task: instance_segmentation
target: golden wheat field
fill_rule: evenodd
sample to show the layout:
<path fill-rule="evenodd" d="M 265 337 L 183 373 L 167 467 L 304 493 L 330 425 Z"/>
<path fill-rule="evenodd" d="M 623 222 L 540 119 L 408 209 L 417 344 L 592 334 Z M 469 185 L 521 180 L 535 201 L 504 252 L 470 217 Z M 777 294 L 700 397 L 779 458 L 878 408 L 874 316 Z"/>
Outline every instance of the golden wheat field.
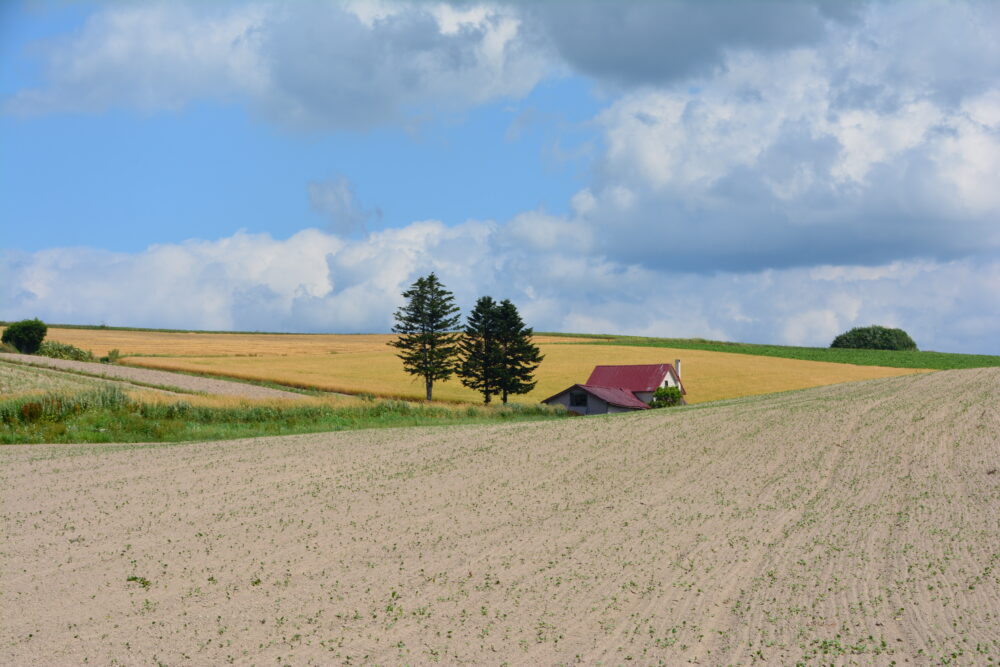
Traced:
<path fill-rule="evenodd" d="M 393 349 L 386 345 L 394 336 L 386 334 L 347 335 L 333 334 L 221 334 L 68 329 L 50 328 L 49 338 L 103 354 L 118 348 L 129 365 L 165 370 L 178 370 L 253 380 L 268 381 L 293 386 L 348 393 L 369 393 L 384 397 L 423 398 L 423 382 L 404 373 Z M 691 403 L 785 391 L 846 382 L 924 372 L 920 370 L 863 366 L 694 350 L 585 344 L 578 338 L 542 336 L 535 338 L 545 357 L 536 375 L 538 384 L 534 391 L 515 400 L 536 403 L 572 384 L 585 381 L 595 365 L 673 362 L 677 357 L 683 360 L 683 380 Z M 480 396 L 453 380 L 435 385 L 435 399 L 458 402 L 477 402 Z"/>

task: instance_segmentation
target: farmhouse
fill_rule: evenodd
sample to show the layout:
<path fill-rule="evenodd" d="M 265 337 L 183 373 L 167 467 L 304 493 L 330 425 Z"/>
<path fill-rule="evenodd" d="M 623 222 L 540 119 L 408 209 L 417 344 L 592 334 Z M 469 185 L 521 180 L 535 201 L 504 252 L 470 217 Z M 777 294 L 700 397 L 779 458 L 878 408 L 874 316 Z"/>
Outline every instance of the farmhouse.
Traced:
<path fill-rule="evenodd" d="M 678 387 L 682 395 L 686 393 L 680 377 L 681 360 L 675 360 L 675 364 L 660 364 L 596 366 L 585 384 L 575 384 L 541 402 L 551 405 L 563 405 L 570 411 L 580 415 L 615 413 L 633 410 L 648 409 L 654 393 L 659 387 Z"/>

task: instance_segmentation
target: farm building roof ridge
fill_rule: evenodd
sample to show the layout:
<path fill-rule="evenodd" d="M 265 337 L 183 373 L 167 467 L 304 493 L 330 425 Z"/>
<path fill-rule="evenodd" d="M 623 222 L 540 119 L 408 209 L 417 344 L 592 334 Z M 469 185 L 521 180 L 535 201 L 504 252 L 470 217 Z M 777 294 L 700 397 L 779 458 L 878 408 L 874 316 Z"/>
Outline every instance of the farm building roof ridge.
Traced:
<path fill-rule="evenodd" d="M 659 364 L 615 365 L 600 365 L 595 367 L 586 383 L 587 386 L 618 387 L 633 392 L 651 392 L 661 385 L 665 377 L 669 374 L 674 378 L 681 390 L 682 394 L 686 392 L 680 379 L 673 365 L 668 363 Z"/>

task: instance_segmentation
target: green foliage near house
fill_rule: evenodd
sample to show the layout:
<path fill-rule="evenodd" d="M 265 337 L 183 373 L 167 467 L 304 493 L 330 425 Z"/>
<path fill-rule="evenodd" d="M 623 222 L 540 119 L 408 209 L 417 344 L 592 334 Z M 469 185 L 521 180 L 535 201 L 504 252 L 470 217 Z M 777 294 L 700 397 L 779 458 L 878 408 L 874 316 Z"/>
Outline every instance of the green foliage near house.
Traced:
<path fill-rule="evenodd" d="M 21 354 L 33 354 L 37 352 L 47 332 L 47 326 L 40 320 L 36 318 L 28 320 L 23 320 L 9 324 L 4 331 L 0 339 L 3 343 L 13 345 Z"/>
<path fill-rule="evenodd" d="M 866 327 L 856 327 L 836 337 L 831 344 L 830 348 L 870 349 L 878 350 L 917 351 L 917 345 L 906 332 L 898 328 L 890 328 L 875 325 Z"/>
<path fill-rule="evenodd" d="M 659 408 L 679 406 L 683 404 L 683 399 L 680 389 L 676 387 L 658 387 L 654 393 L 652 401 L 650 403 L 650 408 Z"/>

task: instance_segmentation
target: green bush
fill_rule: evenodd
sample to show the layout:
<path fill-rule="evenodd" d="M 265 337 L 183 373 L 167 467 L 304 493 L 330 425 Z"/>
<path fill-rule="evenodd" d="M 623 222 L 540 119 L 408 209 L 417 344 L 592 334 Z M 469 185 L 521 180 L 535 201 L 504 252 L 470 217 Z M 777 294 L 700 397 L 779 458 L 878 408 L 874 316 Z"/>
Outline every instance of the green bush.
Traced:
<path fill-rule="evenodd" d="M 80 361 L 94 361 L 94 356 L 90 351 L 84 350 L 75 346 L 54 341 L 43 341 L 37 351 L 37 355 L 60 359 Z"/>
<path fill-rule="evenodd" d="M 119 362 L 121 356 L 120 352 L 117 348 L 109 351 L 108 355 L 100 357 L 99 361 L 102 363 L 115 364 Z"/>
<path fill-rule="evenodd" d="M 649 406 L 653 408 L 673 407 L 684 404 L 680 389 L 676 387 L 660 387 L 654 392 L 653 399 Z"/>
<path fill-rule="evenodd" d="M 895 328 L 890 328 L 874 325 L 867 327 L 857 327 L 836 337 L 829 347 L 834 348 L 868 349 L 879 350 L 894 350 L 913 351 L 917 350 L 917 345 L 909 335 L 901 329 Z"/>
<path fill-rule="evenodd" d="M 39 348 L 47 332 L 47 326 L 40 320 L 36 318 L 29 320 L 24 320 L 12 323 L 4 330 L 0 341 L 13 345 L 21 354 L 34 354 Z"/>

